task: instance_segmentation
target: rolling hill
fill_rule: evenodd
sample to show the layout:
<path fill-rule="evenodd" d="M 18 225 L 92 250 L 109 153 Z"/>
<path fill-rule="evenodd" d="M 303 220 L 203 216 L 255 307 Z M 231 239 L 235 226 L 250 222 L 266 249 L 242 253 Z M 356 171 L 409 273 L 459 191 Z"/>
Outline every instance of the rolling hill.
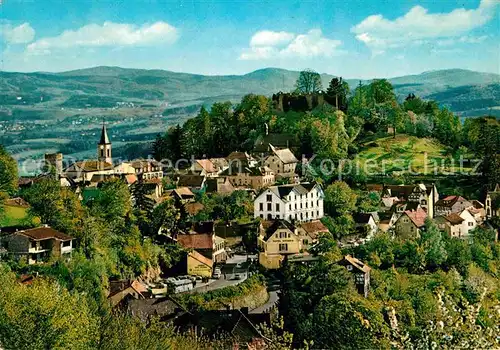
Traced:
<path fill-rule="evenodd" d="M 136 102 L 140 104 L 163 104 L 173 108 L 225 100 L 238 101 L 244 94 L 251 93 L 270 95 L 278 91 L 291 91 L 300 72 L 274 68 L 265 68 L 243 75 L 209 76 L 158 70 L 130 69 L 115 67 L 96 67 L 60 73 L 20 73 L 0 72 L 0 105 L 35 104 L 45 104 L 49 106 L 59 106 L 71 108 L 96 107 L 110 108 L 118 102 Z M 411 92 L 421 97 L 433 99 L 457 112 L 473 115 L 475 110 L 500 107 L 500 75 L 476 72 L 460 69 L 434 71 L 389 79 L 394 86 L 397 95 L 401 99 Z M 322 78 L 324 87 L 332 79 L 333 75 L 323 74 Z M 347 79 L 352 89 L 359 83 L 359 79 Z"/>
<path fill-rule="evenodd" d="M 269 96 L 279 91 L 291 91 L 300 72 L 274 68 L 261 69 L 244 75 L 208 76 L 158 70 L 128 69 L 117 67 L 95 67 L 60 73 L 28 73 L 0 72 L 0 141 L 19 161 L 40 158 L 47 152 L 63 152 L 67 158 L 80 159 L 91 157 L 95 154 L 95 144 L 103 119 L 108 123 L 110 136 L 113 140 L 114 156 L 146 153 L 148 144 L 169 126 L 182 123 L 197 113 L 202 104 L 208 106 L 217 101 L 239 101 L 243 95 L 250 93 L 261 94 Z M 464 116 L 491 114 L 500 116 L 500 75 L 454 69 L 430 72 L 390 79 L 399 98 L 404 99 L 410 92 L 425 98 L 432 98 Z M 333 75 L 322 74 L 323 85 L 327 86 Z M 356 79 L 346 79 L 352 89 L 360 83 Z M 23 173 L 32 172 L 28 166 Z"/>

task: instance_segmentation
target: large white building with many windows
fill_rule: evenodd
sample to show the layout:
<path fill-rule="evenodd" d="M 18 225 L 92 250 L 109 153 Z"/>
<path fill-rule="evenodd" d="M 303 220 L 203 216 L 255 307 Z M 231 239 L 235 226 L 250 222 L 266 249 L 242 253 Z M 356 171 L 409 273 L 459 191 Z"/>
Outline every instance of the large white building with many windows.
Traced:
<path fill-rule="evenodd" d="M 284 219 L 290 221 L 307 221 L 321 219 L 324 215 L 324 203 L 323 205 L 324 194 L 320 186 L 314 183 L 301 183 L 288 185 L 272 186 L 261 193 L 254 201 L 254 217 L 268 220 L 277 219 Z"/>

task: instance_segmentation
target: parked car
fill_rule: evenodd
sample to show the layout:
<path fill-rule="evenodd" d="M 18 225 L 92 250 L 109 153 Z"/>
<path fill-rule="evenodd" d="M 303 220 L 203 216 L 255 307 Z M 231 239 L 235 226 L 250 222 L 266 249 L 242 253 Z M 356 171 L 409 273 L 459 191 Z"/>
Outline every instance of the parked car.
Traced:
<path fill-rule="evenodd" d="M 213 274 L 213 276 L 211 276 L 215 279 L 219 279 L 220 278 L 222 273 L 221 274 L 221 269 L 219 268 L 215 268 Z"/>

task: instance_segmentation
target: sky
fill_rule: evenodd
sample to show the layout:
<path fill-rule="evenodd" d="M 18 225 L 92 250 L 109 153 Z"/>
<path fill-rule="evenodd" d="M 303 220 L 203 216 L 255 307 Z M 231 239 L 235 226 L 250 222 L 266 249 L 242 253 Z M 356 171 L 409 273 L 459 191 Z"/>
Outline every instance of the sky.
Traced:
<path fill-rule="evenodd" d="M 0 0 L 0 69 L 6 71 L 32 72 L 37 71 L 57 72 L 104 65 L 132 68 L 157 69 L 211 75 L 244 74 L 261 68 L 274 67 L 296 70 L 309 69 L 350 78 L 392 77 L 439 69 L 460 68 L 486 72 L 500 73 L 500 0 L 348 0 L 303 1 L 222 0 L 216 1 L 126 0 Z"/>

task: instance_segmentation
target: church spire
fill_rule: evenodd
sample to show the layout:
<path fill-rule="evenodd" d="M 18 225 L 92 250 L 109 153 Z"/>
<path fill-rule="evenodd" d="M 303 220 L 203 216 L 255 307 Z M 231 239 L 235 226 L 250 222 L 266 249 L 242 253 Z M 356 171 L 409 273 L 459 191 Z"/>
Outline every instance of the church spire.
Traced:
<path fill-rule="evenodd" d="M 103 145 L 110 144 L 109 138 L 107 134 L 106 126 L 104 120 L 103 121 L 103 122 L 101 134 L 99 145 Z"/>
<path fill-rule="evenodd" d="M 101 163 L 107 163 L 112 164 L 112 146 L 107 133 L 106 126 L 104 120 L 103 121 L 102 129 L 101 133 L 100 140 L 97 147 L 98 161 Z"/>

